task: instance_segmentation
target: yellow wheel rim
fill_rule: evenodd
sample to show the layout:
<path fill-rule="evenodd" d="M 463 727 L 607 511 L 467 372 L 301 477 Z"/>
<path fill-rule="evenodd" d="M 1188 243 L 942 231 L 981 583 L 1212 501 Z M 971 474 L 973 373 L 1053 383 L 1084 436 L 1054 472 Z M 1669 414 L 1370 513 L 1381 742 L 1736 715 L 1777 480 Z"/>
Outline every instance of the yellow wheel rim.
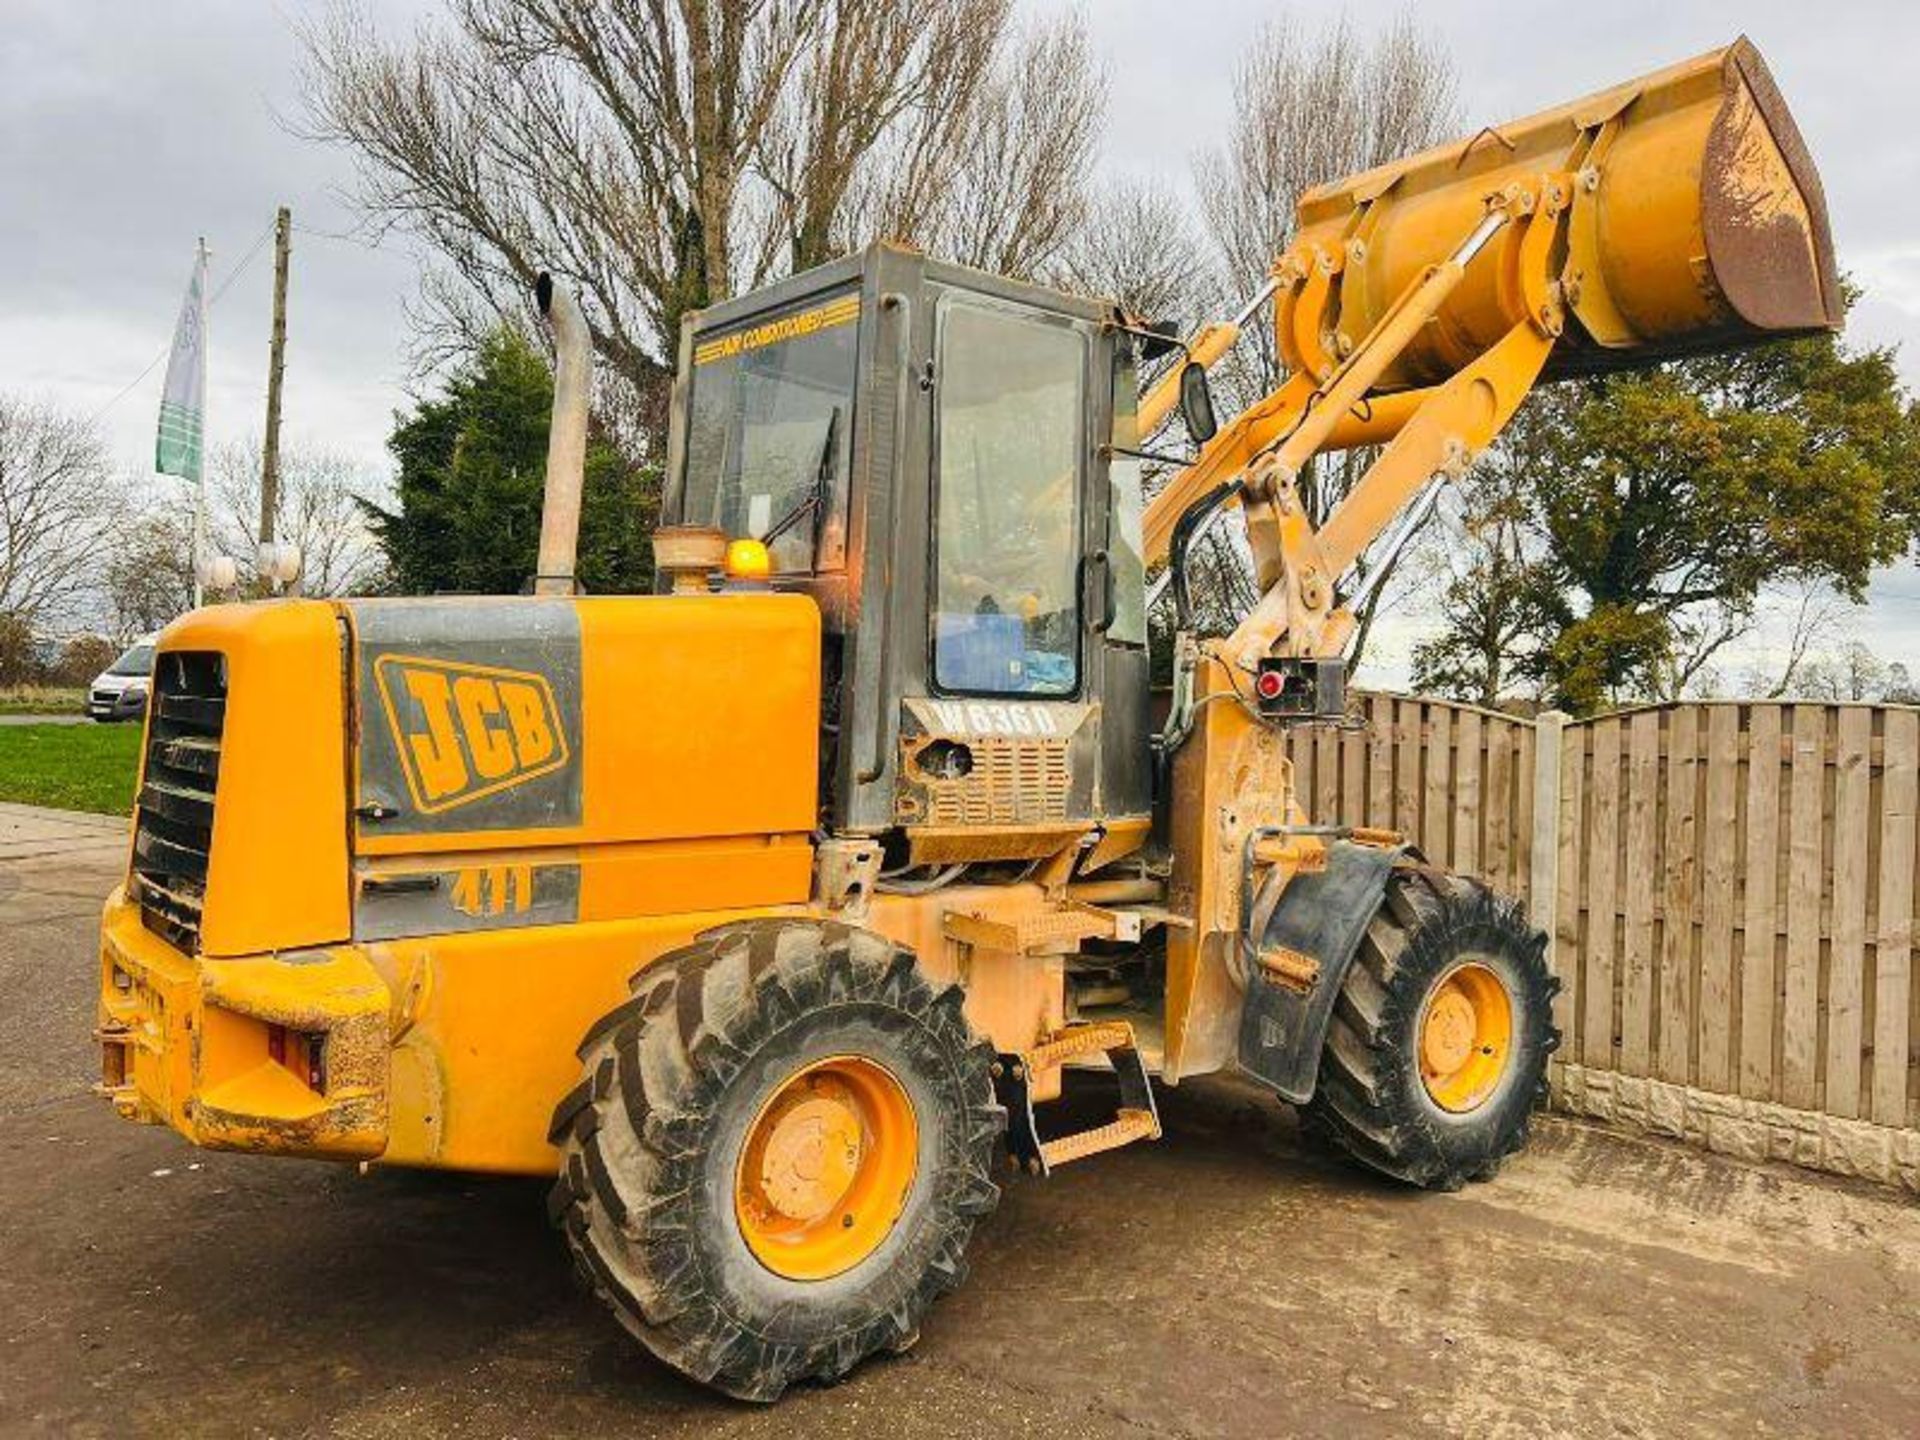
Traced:
<path fill-rule="evenodd" d="M 859 1056 L 838 1056 L 814 1062 L 787 1079 L 770 1095 L 754 1118 L 736 1166 L 735 1205 L 740 1231 L 757 1259 L 777 1275 L 796 1280 L 820 1280 L 851 1269 L 880 1247 L 904 1208 L 917 1169 L 918 1125 L 913 1105 L 897 1078 L 880 1064 Z"/>
<path fill-rule="evenodd" d="M 1487 966 L 1467 961 L 1443 974 L 1425 1000 L 1418 1029 L 1421 1079 L 1430 1098 L 1443 1109 L 1455 1113 L 1468 1113 L 1484 1103 L 1498 1088 L 1512 1058 L 1513 1010 L 1510 994 L 1501 979 Z"/>

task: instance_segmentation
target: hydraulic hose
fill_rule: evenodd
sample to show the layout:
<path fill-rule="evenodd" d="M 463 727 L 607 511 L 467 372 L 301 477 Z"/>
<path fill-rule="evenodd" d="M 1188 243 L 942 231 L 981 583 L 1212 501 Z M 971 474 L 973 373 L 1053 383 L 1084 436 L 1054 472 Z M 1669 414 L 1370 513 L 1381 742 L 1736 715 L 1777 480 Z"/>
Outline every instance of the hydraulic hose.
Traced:
<path fill-rule="evenodd" d="M 1198 498 L 1182 512 L 1172 531 L 1168 551 L 1170 586 L 1174 603 L 1177 631 L 1186 632 L 1192 629 L 1192 609 L 1186 571 L 1187 551 L 1193 535 L 1214 511 L 1244 488 L 1242 481 L 1236 478 L 1222 483 Z"/>

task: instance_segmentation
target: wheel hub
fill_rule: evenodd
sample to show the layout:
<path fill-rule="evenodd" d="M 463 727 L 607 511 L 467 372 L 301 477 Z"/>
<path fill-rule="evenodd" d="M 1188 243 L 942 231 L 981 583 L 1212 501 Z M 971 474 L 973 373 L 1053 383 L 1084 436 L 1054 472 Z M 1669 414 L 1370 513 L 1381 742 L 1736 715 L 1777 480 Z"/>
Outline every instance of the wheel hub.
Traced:
<path fill-rule="evenodd" d="M 777 1275 L 796 1280 L 824 1279 L 854 1267 L 880 1247 L 903 1211 L 917 1169 L 918 1123 L 911 1100 L 897 1078 L 879 1063 L 859 1056 L 838 1056 L 807 1065 L 774 1088 L 749 1126 L 735 1170 L 735 1214 L 743 1238 L 758 1260 Z"/>
<path fill-rule="evenodd" d="M 1480 1106 L 1499 1088 L 1512 1056 L 1513 1006 L 1506 985 L 1493 970 L 1477 962 L 1466 962 L 1444 973 L 1427 995 L 1419 1027 L 1421 1080 L 1430 1098 L 1445 1111 L 1463 1114 Z"/>
<path fill-rule="evenodd" d="M 841 1087 L 829 1080 L 816 1083 L 816 1088 L 831 1092 L 786 1102 L 780 1115 L 769 1118 L 770 1130 L 762 1157 L 760 1189 L 773 1210 L 784 1217 L 804 1222 L 817 1220 L 833 1207 L 851 1185 L 859 1165 L 862 1140 L 860 1118 Z"/>
<path fill-rule="evenodd" d="M 1423 1038 L 1423 1057 L 1430 1073 L 1438 1076 L 1455 1074 L 1473 1053 L 1476 1024 L 1472 1004 L 1456 989 L 1451 988 L 1436 996 L 1430 1008 Z"/>

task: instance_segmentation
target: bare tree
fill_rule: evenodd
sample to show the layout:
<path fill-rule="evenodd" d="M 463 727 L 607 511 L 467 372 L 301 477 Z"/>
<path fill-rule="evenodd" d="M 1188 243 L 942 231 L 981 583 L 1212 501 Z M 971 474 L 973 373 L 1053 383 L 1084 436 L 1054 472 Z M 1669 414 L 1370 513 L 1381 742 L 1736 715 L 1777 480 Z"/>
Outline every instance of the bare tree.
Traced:
<path fill-rule="evenodd" d="M 1881 697 L 1881 703 L 1909 705 L 1920 704 L 1920 691 L 1916 687 L 1911 671 L 1905 662 L 1896 661 L 1888 663 L 1885 689 Z"/>
<path fill-rule="evenodd" d="M 194 587 L 193 558 L 193 506 L 190 493 L 182 489 L 162 498 L 129 523 L 103 570 L 101 578 L 110 633 L 123 644 L 163 627 L 192 607 Z"/>
<path fill-rule="evenodd" d="M 1010 7 L 1006 0 L 957 0 L 939 4 L 843 3 L 832 6 L 808 61 L 805 85 L 787 86 L 767 132 L 756 167 L 774 194 L 755 274 L 764 277 L 780 262 L 776 248 L 784 242 L 792 269 L 807 269 L 880 235 L 902 238 L 925 236 L 981 107 L 984 89 L 995 79 L 995 64 Z"/>
<path fill-rule="evenodd" d="M 681 310 L 727 293 L 733 281 L 735 221 L 742 179 L 807 30 L 819 20 L 818 0 L 786 4 L 615 3 L 611 0 L 454 0 L 454 28 L 419 27 L 411 44 L 387 43 L 364 13 L 343 5 L 308 35 L 308 112 L 315 134 L 350 146 L 360 163 L 360 198 L 373 217 L 414 230 L 474 289 L 505 303 L 525 294 L 542 268 L 561 271 L 590 297 L 596 347 L 639 384 L 658 374 L 661 335 L 670 332 Z"/>
<path fill-rule="evenodd" d="M 99 579 L 99 567 L 111 550 L 122 523 L 121 486 L 107 458 L 106 447 L 93 423 L 47 405 L 0 393 L 0 614 L 11 614 L 33 627 L 73 617 Z"/>
<path fill-rule="evenodd" d="M 539 270 L 552 269 L 581 290 L 597 349 L 655 426 L 681 314 L 878 236 L 974 246 L 968 257 L 1029 270 L 1047 261 L 1078 214 L 1081 178 L 1099 122 L 1100 95 L 1077 21 L 1026 34 L 1009 26 L 1009 0 L 452 0 L 453 25 L 421 28 L 407 43 L 385 41 L 361 11 L 342 7 L 308 34 L 307 128 L 352 150 L 359 161 L 359 199 L 375 224 L 399 226 L 425 240 L 448 270 L 428 313 L 442 317 L 517 309 Z M 995 198 L 1024 197 L 1017 212 L 977 203 L 989 166 Z"/>
<path fill-rule="evenodd" d="M 1776 700 L 1794 692 L 1802 672 L 1818 648 L 1826 644 L 1837 631 L 1849 606 L 1827 583 L 1812 580 L 1800 586 L 1791 599 L 1776 597 L 1773 603 L 1788 622 L 1784 657 L 1776 674 L 1759 664 L 1750 666 L 1741 689 L 1748 695 Z"/>
<path fill-rule="evenodd" d="M 382 553 L 366 524 L 361 498 L 370 498 L 376 482 L 350 457 L 318 447 L 283 448 L 275 524 L 275 536 L 301 550 L 300 589 L 308 595 L 333 596 L 361 593 L 377 586 L 383 571 Z M 242 592 L 264 591 L 266 583 L 258 571 L 255 537 L 258 522 L 261 466 L 260 443 L 257 438 L 220 447 L 212 456 L 209 479 L 209 530 L 213 548 L 234 558 Z"/>
<path fill-rule="evenodd" d="M 1455 70 L 1446 52 L 1405 17 L 1368 42 L 1345 19 L 1314 35 L 1288 17 L 1269 26 L 1247 51 L 1233 74 L 1234 126 L 1223 144 L 1200 152 L 1193 165 L 1204 221 L 1215 252 L 1214 303 L 1231 304 L 1253 291 L 1294 236 L 1298 198 L 1308 189 L 1430 146 L 1457 129 Z M 1284 378 L 1270 326 L 1252 325 L 1232 354 L 1212 372 L 1223 412 L 1231 413 L 1270 393 Z M 1364 450 L 1318 458 L 1301 477 L 1302 499 L 1314 523 L 1322 523 L 1366 471 L 1378 451 Z M 1384 584 L 1361 621 L 1349 653 L 1358 660 L 1375 614 L 1389 599 Z M 1368 561 L 1355 566 L 1355 582 L 1366 577 Z"/>
<path fill-rule="evenodd" d="M 1865 644 L 1856 640 L 1804 663 L 1789 692 L 1793 697 L 1837 703 L 1876 701 L 1888 698 L 1888 691 L 1896 684 L 1902 693 L 1911 685 L 1905 676 L 1895 678 L 1890 667 Z"/>
<path fill-rule="evenodd" d="M 1132 315 L 1152 321 L 1168 319 L 1194 323 L 1210 296 L 1211 271 L 1187 208 L 1169 186 L 1158 181 L 1123 180 L 1105 186 L 1089 203 L 1087 215 L 1049 271 L 1049 279 L 1074 292 L 1114 299 Z"/>
<path fill-rule="evenodd" d="M 1050 24 L 1021 30 L 1007 44 L 966 119 L 942 195 L 918 232 L 904 235 L 933 251 L 987 272 L 1037 279 L 1053 264 L 1088 217 L 1087 179 L 1097 152 L 1106 101 L 1106 79 L 1092 54 L 1080 17 L 1069 15 Z"/>

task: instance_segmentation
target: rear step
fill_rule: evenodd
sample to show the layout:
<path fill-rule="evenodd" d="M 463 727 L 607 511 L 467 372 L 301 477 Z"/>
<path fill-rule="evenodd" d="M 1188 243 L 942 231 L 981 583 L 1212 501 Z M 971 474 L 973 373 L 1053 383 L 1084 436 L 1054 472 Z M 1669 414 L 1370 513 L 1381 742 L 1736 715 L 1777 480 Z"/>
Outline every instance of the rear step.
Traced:
<path fill-rule="evenodd" d="M 1045 1176 L 1055 1167 L 1140 1140 L 1160 1138 L 1161 1128 L 1147 1070 L 1137 1047 L 1131 1025 L 1122 1020 L 1068 1026 L 1028 1051 L 1002 1054 L 993 1069 L 996 1096 L 1008 1114 L 1008 1148 L 1015 1163 L 1030 1173 Z M 1104 1125 L 1043 1141 L 1039 1137 L 1033 1111 L 1032 1084 L 1034 1078 L 1073 1059 L 1104 1051 L 1120 1083 L 1120 1106 L 1114 1119 Z"/>

